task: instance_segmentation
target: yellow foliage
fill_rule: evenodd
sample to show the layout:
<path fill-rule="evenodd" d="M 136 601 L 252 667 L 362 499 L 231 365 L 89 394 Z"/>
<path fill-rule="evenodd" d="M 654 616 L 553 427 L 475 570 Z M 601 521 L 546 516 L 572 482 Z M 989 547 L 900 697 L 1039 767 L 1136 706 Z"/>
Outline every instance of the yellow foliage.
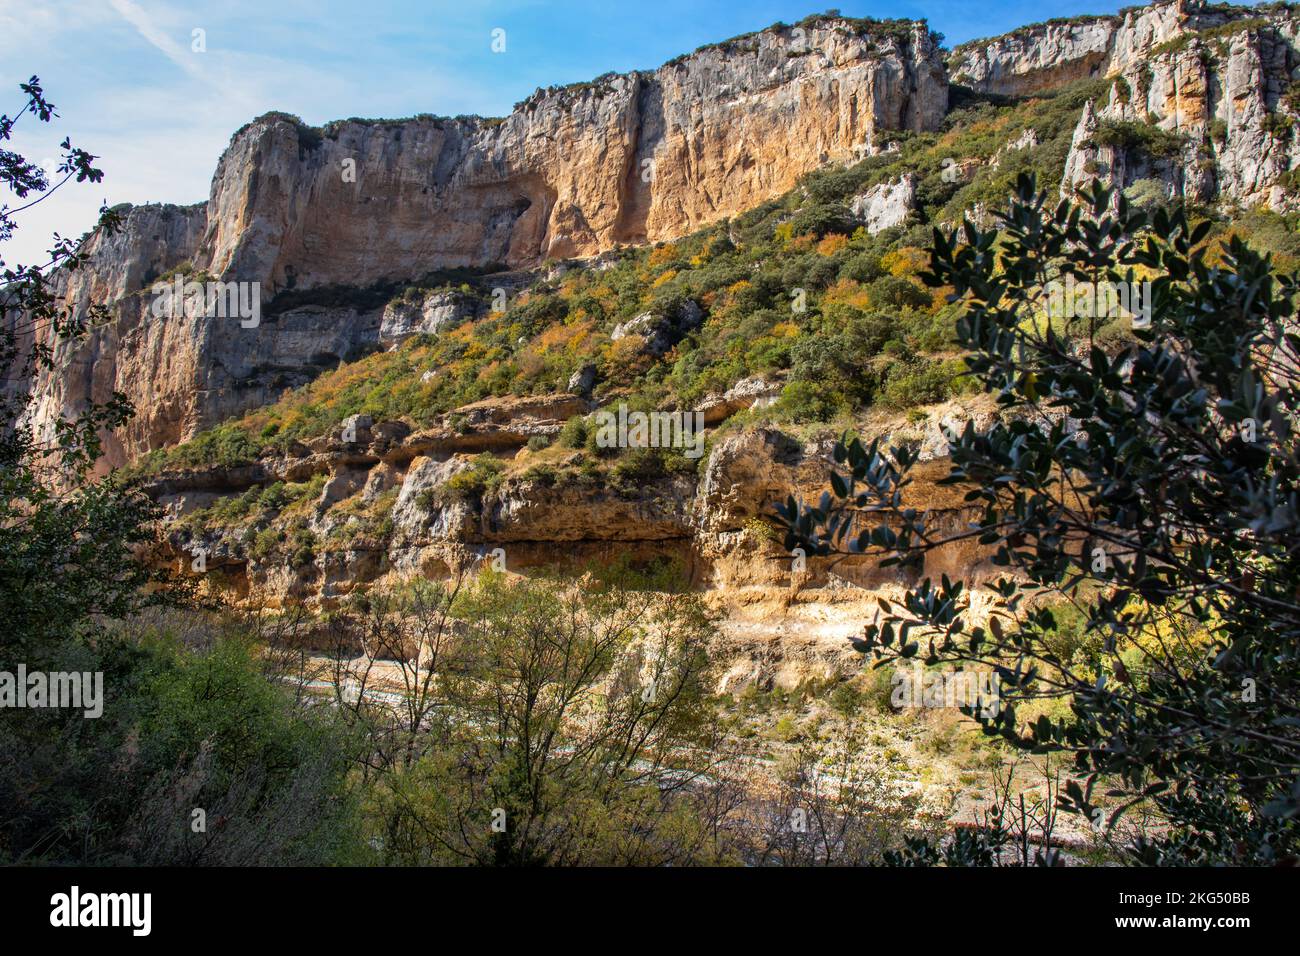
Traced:
<path fill-rule="evenodd" d="M 945 306 L 948 302 L 948 297 L 956 292 L 952 285 L 946 285 L 931 289 L 926 287 L 931 296 L 930 314 L 935 314 Z"/>
<path fill-rule="evenodd" d="M 658 276 L 652 284 L 652 288 L 657 288 L 670 281 L 678 275 L 677 270 L 669 269 Z"/>
<path fill-rule="evenodd" d="M 528 350 L 543 353 L 562 350 L 577 351 L 585 340 L 589 337 L 594 326 L 591 320 L 569 324 L 558 324 L 547 327 L 530 345 Z"/>
<path fill-rule="evenodd" d="M 677 257 L 677 246 L 671 242 L 652 250 L 649 256 L 649 266 L 652 268 L 658 268 L 671 262 Z"/>
<path fill-rule="evenodd" d="M 735 301 L 739 294 L 751 287 L 751 283 L 747 280 L 740 280 L 727 288 L 726 292 L 729 300 Z"/>
<path fill-rule="evenodd" d="M 904 247 L 882 256 L 881 266 L 892 275 L 902 277 L 908 277 L 913 276 L 929 268 L 930 260 L 929 254 L 925 250 L 915 247 Z"/>

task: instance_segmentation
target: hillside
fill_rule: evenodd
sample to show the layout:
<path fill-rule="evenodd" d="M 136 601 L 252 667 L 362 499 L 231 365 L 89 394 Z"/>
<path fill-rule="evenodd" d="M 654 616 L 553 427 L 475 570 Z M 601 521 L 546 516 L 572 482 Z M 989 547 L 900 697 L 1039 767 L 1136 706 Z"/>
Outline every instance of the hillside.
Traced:
<path fill-rule="evenodd" d="M 1300 644 L 1300 381 L 1300 199 L 1300 15 L 1295 7 L 1168 0 L 1107 15 L 1050 21 L 949 49 L 925 21 L 852 19 L 831 11 L 707 45 L 655 68 L 538 90 L 502 117 L 344 119 L 318 127 L 273 111 L 234 132 L 203 204 L 120 207 L 46 271 L 10 272 L 0 356 L 8 428 L 0 432 L 0 593 L 11 624 L 0 652 L 0 863 L 127 865 L 826 866 L 1292 865 L 1300 860 Z M 18 195 L 56 190 L 17 150 L 2 154 L 0 176 Z M 104 175 L 68 138 L 65 174 L 98 183 Z M 36 77 L 20 87 L 36 123 L 56 118 Z M 0 208 L 0 240 L 24 209 Z M 1090 919 L 1110 921 L 1109 889 Z"/>
<path fill-rule="evenodd" d="M 537 93 L 504 120 L 343 121 L 315 131 L 284 115 L 265 116 L 234 135 L 205 207 L 130 209 L 125 234 L 105 242 L 69 290 L 111 301 L 117 318 L 66 358 L 63 374 L 38 385 L 37 421 L 111 386 L 127 392 L 140 416 L 109 442 L 105 465 L 125 466 L 168 511 L 170 562 L 203 551 L 206 582 L 247 603 L 327 609 L 376 581 L 419 573 L 438 578 L 502 547 L 509 570 L 623 557 L 674 557 L 725 612 L 738 680 L 798 682 L 835 671 L 866 607 L 898 577 L 866 565 L 796 569 L 764 519 L 789 493 L 815 497 L 824 484 L 832 439 L 846 430 L 915 443 L 927 459 L 944 456 L 943 427 L 993 414 L 963 381 L 945 294 L 920 282 L 932 226 L 988 217 L 1023 171 L 1062 191 L 1100 177 L 1146 208 L 1182 203 L 1213 223 L 1212 240 L 1236 232 L 1292 266 L 1300 253 L 1289 174 L 1296 153 L 1295 20 L 1290 7 L 1227 8 L 1176 2 L 1022 31 L 944 54 L 925 25 L 814 17 L 703 49 L 654 71 Z M 260 281 L 264 299 L 259 326 L 201 316 L 157 323 L 147 314 L 152 283 L 180 278 Z M 681 448 L 598 448 L 595 411 L 698 411 L 707 429 L 698 457 Z M 926 503 L 959 521 L 958 500 L 931 486 Z M 366 157 L 355 186 L 334 173 L 345 154 Z M 653 177 L 624 189 L 641 156 L 654 159 Z M 1115 320 L 1100 341 L 1124 343 L 1126 322 Z M 569 145 L 554 155 L 536 150 L 562 132 Z M 954 569 L 980 561 L 968 552 L 949 556 Z"/>

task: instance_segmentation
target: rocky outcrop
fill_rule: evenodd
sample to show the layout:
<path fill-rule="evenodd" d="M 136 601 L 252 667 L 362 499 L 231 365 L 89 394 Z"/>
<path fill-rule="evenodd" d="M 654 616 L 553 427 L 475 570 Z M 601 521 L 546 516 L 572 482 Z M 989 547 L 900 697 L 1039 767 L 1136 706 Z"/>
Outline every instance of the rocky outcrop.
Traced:
<path fill-rule="evenodd" d="M 814 501 L 827 485 L 833 439 L 829 433 L 801 441 L 773 425 L 731 430 L 718 438 L 696 474 L 664 473 L 621 484 L 590 480 L 574 469 L 581 453 L 550 454 L 551 470 L 526 467 L 532 456 L 520 447 L 501 451 L 506 469 L 490 482 L 472 481 L 480 466 L 469 453 L 431 445 L 426 433 L 394 434 L 386 421 L 356 432 L 369 442 L 297 449 L 298 458 L 268 459 L 240 469 L 216 469 L 163 476 L 146 488 L 175 517 L 160 561 L 200 575 L 235 600 L 272 608 L 300 602 L 312 608 L 334 608 L 346 595 L 418 576 L 443 579 L 485 561 L 512 574 L 623 561 L 675 560 L 720 614 L 719 656 L 728 662 L 727 686 L 758 680 L 795 686 L 812 675 L 831 676 L 855 665 L 847 643 L 876 612 L 878 596 L 897 597 L 908 578 L 871 557 L 834 562 L 786 552 L 769 516 L 788 496 Z M 907 444 L 921 453 L 908 496 L 925 507 L 939 531 L 959 531 L 970 518 L 961 488 L 935 484 L 946 472 L 946 435 L 972 421 L 986 429 L 998 413 L 992 400 L 966 400 L 932 408 L 925 418 L 889 416 L 861 421 L 864 438 L 879 438 L 884 447 Z M 182 520 L 196 508 L 292 477 L 301 481 L 313 474 L 327 476 L 316 510 L 257 516 L 232 527 Z M 964 540 L 932 554 L 926 573 L 958 573 L 975 582 L 999 572 L 975 544 Z M 500 401 L 493 411 L 483 402 L 476 421 L 522 437 L 539 411 Z M 206 570 L 193 571 L 192 557 L 202 552 Z M 765 393 L 755 384 L 746 393 Z"/>
<path fill-rule="evenodd" d="M 1255 18 L 1259 14 L 1248 8 L 1206 4 L 1198 0 L 1171 0 L 1128 9 L 1118 15 L 1062 19 L 1025 27 L 996 38 L 971 41 L 956 48 L 948 60 L 951 80 L 982 93 L 1019 96 L 1059 87 L 1079 80 L 1112 75 L 1142 63 L 1154 48 L 1191 32 L 1214 29 L 1230 22 Z"/>
<path fill-rule="evenodd" d="M 753 407 L 762 408 L 772 404 L 779 398 L 784 384 L 757 376 L 740 379 L 722 394 L 714 393 L 705 396 L 693 410 L 701 413 L 706 426 L 712 427 L 739 411 Z"/>
<path fill-rule="evenodd" d="M 1198 202 L 1231 201 L 1245 206 L 1265 203 L 1277 209 L 1293 208 L 1295 201 L 1281 183 L 1300 158 L 1300 143 L 1291 131 L 1300 116 L 1297 99 L 1288 94 L 1300 69 L 1300 20 L 1278 17 L 1270 19 L 1231 20 L 1208 34 L 1190 33 L 1121 68 L 1103 102 L 1087 104 L 1075 132 L 1062 185 L 1062 194 L 1095 178 L 1123 189 L 1148 178 L 1162 183 L 1167 196 L 1183 196 Z M 1154 156 L 1150 143 L 1125 133 L 1150 125 L 1165 136 Z"/>
<path fill-rule="evenodd" d="M 678 342 L 690 332 L 699 327 L 703 319 L 703 312 L 698 304 L 688 299 L 666 313 L 646 312 L 616 326 L 611 333 L 611 341 L 618 341 L 633 336 L 644 351 L 655 357 L 663 356 Z"/>
<path fill-rule="evenodd" d="M 90 400 L 105 401 L 114 389 L 127 394 L 140 414 L 107 444 L 104 467 L 115 466 L 256 406 L 345 358 L 414 333 L 438 331 L 469 316 L 472 306 L 440 294 L 390 305 L 394 288 L 455 267 L 532 266 L 546 259 L 593 256 L 621 244 L 670 240 L 778 195 L 822 163 L 849 161 L 895 130 L 935 130 L 947 109 L 947 85 L 938 45 L 924 24 L 861 29 L 860 22 L 821 17 L 796 29 L 777 27 L 700 50 L 653 71 L 604 76 L 590 83 L 538 91 L 503 119 L 419 117 L 402 121 L 346 120 L 315 130 L 282 113 L 262 116 L 236 133 L 217 167 L 207 204 L 194 207 L 144 207 L 130 211 L 122 234 L 93 241 L 88 264 L 67 282 L 68 303 L 78 312 L 95 303 L 110 306 L 113 319 L 78 344 L 60 348 L 57 372 L 37 382 L 30 417 L 43 432 Z M 263 316 L 254 324 L 202 314 L 163 322 L 154 314 L 151 284 L 171 269 L 197 281 L 237 282 L 261 302 Z"/>
<path fill-rule="evenodd" d="M 335 122 L 317 137 L 280 116 L 258 120 L 237 135 L 219 165 L 209 206 L 210 230 L 199 259 L 215 273 L 237 272 L 276 291 L 346 282 L 356 285 L 420 275 L 432 269 L 499 262 L 514 265 L 597 254 L 620 243 L 671 239 L 791 188 L 799 175 L 825 162 L 848 159 L 855 145 L 872 144 L 882 131 L 934 129 L 946 109 L 946 81 L 931 34 L 919 24 L 909 36 L 858 34 L 844 21 L 829 20 L 804 30 L 772 29 L 699 51 L 654 71 L 608 76 L 572 87 L 539 91 L 503 120 L 419 118 L 398 123 Z"/>
<path fill-rule="evenodd" d="M 383 310 L 379 332 L 379 344 L 393 345 L 415 334 L 436 334 L 478 317 L 484 310 L 481 302 L 471 296 L 459 292 L 434 291 L 412 296 L 404 296 L 388 303 Z"/>
<path fill-rule="evenodd" d="M 892 182 L 880 183 L 850 200 L 850 210 L 855 218 L 864 225 L 867 232 L 874 235 L 886 229 L 903 224 L 915 205 L 916 178 L 915 174 L 907 174 Z"/>

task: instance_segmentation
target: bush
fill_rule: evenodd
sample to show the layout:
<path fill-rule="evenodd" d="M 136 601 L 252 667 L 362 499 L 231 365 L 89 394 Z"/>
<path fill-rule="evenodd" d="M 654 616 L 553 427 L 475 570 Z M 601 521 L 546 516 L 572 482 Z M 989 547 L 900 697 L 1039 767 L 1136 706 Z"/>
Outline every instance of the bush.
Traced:
<path fill-rule="evenodd" d="M 585 447 L 588 435 L 588 424 L 586 418 L 582 416 L 575 416 L 566 421 L 562 428 L 558 439 L 561 445 L 568 448 L 577 449 Z"/>
<path fill-rule="evenodd" d="M 473 459 L 471 467 L 454 475 L 440 487 L 440 492 L 460 501 L 472 501 L 479 500 L 499 486 L 505 466 L 502 461 L 490 453 L 482 453 Z"/>
<path fill-rule="evenodd" d="M 1078 205 L 1057 202 L 1025 175 L 1002 219 L 1017 228 L 1000 234 L 976 227 L 934 235 L 932 284 L 967 290 L 957 327 L 973 380 L 999 401 L 1000 416 L 983 430 L 970 425 L 953 445 L 944 484 L 963 484 L 974 521 L 949 534 L 906 498 L 917 454 L 849 440 L 836 446 L 832 493 L 813 509 L 792 501 L 779 509 L 788 531 L 784 544 L 821 557 L 850 552 L 882 558 L 920 577 L 899 602 L 888 602 L 854 647 L 879 659 L 994 667 L 1000 678 L 997 713 L 970 711 L 985 731 L 1022 750 L 1071 757 L 1074 771 L 1056 801 L 1060 808 L 1110 830 L 1123 812 L 1144 802 L 1168 824 L 1126 845 L 1127 861 L 1144 865 L 1259 865 L 1291 862 L 1300 854 L 1300 737 L 1293 716 L 1300 704 L 1300 564 L 1296 415 L 1300 397 L 1293 378 L 1300 345 L 1292 329 L 1300 273 L 1276 273 L 1272 262 L 1232 236 L 1209 265 L 1208 220 L 1193 226 L 1183 210 L 1146 217 L 1095 184 Z M 1078 346 L 1023 318 L 1049 281 L 1066 270 L 1096 270 L 1110 282 L 1141 272 L 1156 275 L 1152 323 L 1115 355 Z M 968 582 L 923 576 L 926 554 L 974 534 L 1004 574 L 990 584 L 993 602 L 984 621 L 968 617 Z M 1124 801 L 1106 814 L 1100 793 Z M 997 256 L 979 254 L 1001 238 Z M 1049 425 L 1043 408 L 1058 410 Z"/>
<path fill-rule="evenodd" d="M 948 363 L 922 359 L 898 364 L 890 369 L 880 398 L 881 404 L 894 409 L 903 410 L 922 405 L 936 404 L 947 399 L 950 395 L 954 378 L 961 370 L 960 363 Z"/>

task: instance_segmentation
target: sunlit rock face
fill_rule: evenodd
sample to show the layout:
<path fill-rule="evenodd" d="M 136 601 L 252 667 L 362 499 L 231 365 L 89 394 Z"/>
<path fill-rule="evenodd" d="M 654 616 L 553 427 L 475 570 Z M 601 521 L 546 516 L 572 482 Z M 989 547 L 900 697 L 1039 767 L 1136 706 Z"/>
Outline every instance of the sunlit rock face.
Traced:
<path fill-rule="evenodd" d="M 1153 49 L 1192 32 L 1213 29 L 1233 21 L 1257 17 L 1255 12 L 1243 7 L 1227 11 L 1192 0 L 1170 0 L 1144 7 L 1131 8 L 1118 15 L 1063 19 L 1026 27 L 997 38 L 975 41 L 955 48 L 948 64 L 952 81 L 983 93 L 1019 96 L 1059 87 L 1079 80 L 1116 74 L 1146 60 Z"/>
<path fill-rule="evenodd" d="M 860 34 L 849 21 L 825 20 L 816 26 L 770 29 L 698 51 L 651 72 L 611 75 L 570 88 L 539 90 L 504 119 L 420 117 L 402 121 L 343 121 L 314 131 L 279 113 L 261 117 L 236 133 L 217 166 L 208 203 L 192 207 L 148 206 L 129 210 L 121 235 L 94 239 L 88 265 L 66 283 L 69 303 L 83 311 L 92 301 L 109 306 L 113 319 L 76 344 L 60 346 L 57 372 L 38 381 L 29 415 L 45 433 L 62 416 L 120 390 L 135 404 L 136 418 L 108 442 L 103 467 L 115 466 L 256 406 L 371 347 L 442 329 L 472 315 L 462 303 L 432 298 L 392 305 L 396 288 L 450 268 L 528 268 L 549 259 L 593 256 L 621 245 L 674 238 L 778 196 L 811 169 L 878 149 L 883 132 L 937 129 L 947 108 L 947 82 L 938 47 L 925 25 Z M 150 285 L 168 274 L 253 285 L 263 308 L 257 324 L 204 315 L 158 318 Z"/>

